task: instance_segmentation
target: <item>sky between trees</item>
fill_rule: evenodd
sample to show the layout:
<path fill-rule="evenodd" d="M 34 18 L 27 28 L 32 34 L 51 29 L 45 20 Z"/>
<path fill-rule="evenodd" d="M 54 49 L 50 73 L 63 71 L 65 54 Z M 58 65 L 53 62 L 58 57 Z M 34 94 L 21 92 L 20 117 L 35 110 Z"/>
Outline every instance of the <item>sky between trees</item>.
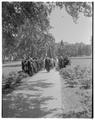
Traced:
<path fill-rule="evenodd" d="M 91 44 L 92 28 L 92 17 L 86 17 L 81 14 L 80 13 L 80 17 L 77 21 L 77 24 L 74 23 L 72 17 L 66 12 L 64 8 L 60 9 L 61 8 L 56 7 L 52 12 L 50 15 L 49 20 L 50 18 L 50 24 L 52 27 L 52 29 L 50 31 L 53 35 L 55 39 L 56 42 L 58 42 L 62 40 L 65 42 L 73 43 L 82 42 L 86 44 Z"/>

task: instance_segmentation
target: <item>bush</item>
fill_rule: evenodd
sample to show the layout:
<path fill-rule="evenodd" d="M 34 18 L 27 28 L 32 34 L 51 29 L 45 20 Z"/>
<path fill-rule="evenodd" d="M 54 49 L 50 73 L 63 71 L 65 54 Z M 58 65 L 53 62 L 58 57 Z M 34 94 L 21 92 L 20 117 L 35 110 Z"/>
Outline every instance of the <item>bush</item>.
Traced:
<path fill-rule="evenodd" d="M 79 84 L 81 88 L 87 89 L 92 88 L 92 73 L 91 68 L 83 67 L 85 68 L 83 68 L 78 65 L 78 66 L 73 67 L 69 67 L 61 69 L 60 72 L 60 73 L 65 80 L 70 83 L 74 82 L 74 80 L 76 84 L 76 81 L 78 85 Z"/>
<path fill-rule="evenodd" d="M 71 116 L 73 117 L 75 116 L 76 118 L 78 114 L 80 116 L 78 117 L 83 117 L 87 118 L 85 117 L 91 118 L 92 116 L 92 69 L 90 67 L 86 67 L 76 66 L 74 67 L 70 67 L 64 68 L 60 70 L 60 75 L 61 73 L 63 80 L 66 82 L 64 82 L 66 86 L 66 88 L 69 87 L 69 88 L 73 89 L 75 94 L 77 96 L 78 94 L 79 102 L 80 102 L 82 107 L 85 112 L 85 115 L 82 111 L 82 114 L 76 113 L 72 114 L 63 114 L 63 118 L 64 116 L 68 117 L 70 115 L 71 118 Z M 72 88 L 77 88 L 75 89 Z M 73 112 L 72 110 L 71 112 Z"/>

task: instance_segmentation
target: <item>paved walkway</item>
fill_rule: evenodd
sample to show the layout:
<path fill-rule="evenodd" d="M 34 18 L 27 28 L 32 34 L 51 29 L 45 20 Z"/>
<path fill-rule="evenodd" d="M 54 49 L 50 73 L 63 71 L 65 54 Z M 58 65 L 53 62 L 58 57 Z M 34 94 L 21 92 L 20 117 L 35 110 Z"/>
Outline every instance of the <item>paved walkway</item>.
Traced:
<path fill-rule="evenodd" d="M 54 69 L 49 72 L 43 71 L 42 71 L 38 73 L 32 77 L 26 78 L 28 79 L 23 79 L 21 85 L 18 87 L 11 93 L 4 97 L 3 102 L 3 116 L 6 117 L 18 117 L 29 118 L 27 117 L 34 118 L 50 118 L 63 117 L 61 116 L 62 110 L 62 104 L 61 87 L 61 82 L 59 72 L 58 72 Z"/>

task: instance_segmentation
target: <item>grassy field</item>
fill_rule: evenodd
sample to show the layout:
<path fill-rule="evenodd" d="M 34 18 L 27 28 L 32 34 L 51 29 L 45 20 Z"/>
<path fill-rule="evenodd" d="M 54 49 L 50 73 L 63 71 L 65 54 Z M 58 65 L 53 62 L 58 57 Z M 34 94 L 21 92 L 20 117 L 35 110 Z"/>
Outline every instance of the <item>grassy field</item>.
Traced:
<path fill-rule="evenodd" d="M 17 62 L 13 62 L 7 63 L 2 65 L 2 92 L 4 93 L 8 93 L 14 89 L 16 85 L 17 87 L 18 83 L 19 85 L 22 79 L 27 77 L 28 75 L 22 72 L 21 65 L 21 61 L 15 61 Z"/>
<path fill-rule="evenodd" d="M 92 67 L 92 59 L 90 58 L 71 58 L 71 65 L 74 66 L 79 65 L 83 67 L 90 67 L 88 66 Z"/>
<path fill-rule="evenodd" d="M 8 74 L 10 74 L 12 72 L 16 72 L 17 74 L 17 72 L 22 70 L 21 67 L 21 61 L 16 61 L 18 62 L 13 62 L 7 63 L 2 65 L 2 72 L 4 76 L 8 76 Z"/>

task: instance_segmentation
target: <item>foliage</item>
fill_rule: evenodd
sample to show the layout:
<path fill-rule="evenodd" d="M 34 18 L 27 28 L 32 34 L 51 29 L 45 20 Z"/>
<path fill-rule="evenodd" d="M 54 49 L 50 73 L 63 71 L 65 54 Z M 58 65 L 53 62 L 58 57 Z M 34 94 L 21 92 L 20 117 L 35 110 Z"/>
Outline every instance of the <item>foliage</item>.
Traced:
<path fill-rule="evenodd" d="M 85 67 L 83 68 L 78 65 L 73 67 L 72 66 L 70 67 L 64 68 L 60 71 L 64 79 L 70 80 L 73 81 L 75 80 L 76 82 L 80 82 L 80 83 L 83 87 L 85 85 L 90 86 L 89 88 L 93 87 L 91 85 L 93 84 L 91 84 L 92 80 L 92 73 L 91 68 L 87 68 Z"/>
<path fill-rule="evenodd" d="M 65 9 L 69 15 L 71 15 L 75 23 L 76 23 L 78 18 L 79 18 L 79 14 L 82 13 L 85 15 L 83 16 L 90 17 L 92 16 L 92 3 L 90 2 L 58 2 L 56 3 L 61 9 L 64 5 Z"/>
<path fill-rule="evenodd" d="M 28 57 L 29 56 L 33 57 L 33 56 L 37 57 L 41 57 L 45 56 L 46 52 L 46 46 L 47 42 L 49 47 L 50 46 L 51 47 L 53 43 L 54 46 L 54 38 L 49 33 L 45 34 L 47 33 L 43 33 L 45 32 L 41 30 L 39 32 L 39 25 L 38 27 L 31 24 L 31 22 L 28 18 L 25 22 L 25 24 L 21 26 L 20 27 L 18 31 L 17 41 L 18 40 L 17 46 L 17 50 L 19 54 L 19 58 L 21 56 L 22 58 L 25 53 Z"/>
<path fill-rule="evenodd" d="M 23 58 L 23 55 L 28 53 L 28 55 L 41 57 L 44 56 L 49 50 L 49 55 L 54 57 L 55 55 L 55 43 L 54 38 L 50 33 L 49 35 L 49 30 L 51 27 L 49 23 L 49 19 L 48 17 L 50 13 L 51 13 L 53 8 L 58 7 L 62 8 L 65 7 L 65 9 L 69 15 L 70 15 L 74 18 L 72 19 L 78 19 L 79 13 L 83 13 L 85 16 L 90 17 L 92 14 L 92 3 L 82 2 L 49 2 L 45 3 L 41 2 L 2 2 L 2 38 L 3 54 L 3 58 L 4 60 L 6 56 L 11 58 L 13 56 L 16 58 L 14 59 Z M 46 44 L 48 44 L 48 47 L 46 47 Z"/>
<path fill-rule="evenodd" d="M 16 52 L 15 56 L 19 58 L 19 57 L 22 58 L 24 53 L 25 54 L 30 55 L 30 54 L 33 56 L 37 56 L 41 57 L 40 53 L 45 54 L 42 56 L 45 56 L 46 52 L 45 44 L 49 41 L 52 41 L 48 43 L 50 45 L 53 40 L 54 43 L 54 38 L 48 33 L 48 29 L 50 28 L 48 17 L 49 10 L 45 3 L 25 2 L 3 2 L 2 5 L 2 13 L 3 31 L 3 55 L 7 55 L 12 54 L 14 57 L 14 53 Z"/>
<path fill-rule="evenodd" d="M 63 114 L 63 118 L 64 116 L 69 117 L 69 116 L 72 117 L 79 117 L 77 116 L 81 117 L 90 118 L 92 117 L 92 70 L 89 66 L 88 68 L 86 67 L 75 66 L 73 67 L 69 67 L 61 69 L 60 74 L 61 74 L 63 79 L 65 82 L 66 87 L 68 88 L 68 87 L 75 90 L 75 95 L 78 96 L 79 96 L 79 100 L 82 106 L 83 110 L 83 111 L 76 113 L 74 111 L 74 115 L 73 113 L 72 115 L 73 111 L 70 111 L 70 113 Z M 83 114 L 80 114 L 81 113 Z"/>
<path fill-rule="evenodd" d="M 63 118 L 90 118 L 88 114 L 87 115 L 87 111 L 83 111 L 79 112 L 70 111 L 67 113 L 63 113 Z"/>
<path fill-rule="evenodd" d="M 72 44 L 63 42 L 62 44 L 62 41 L 58 43 L 56 43 L 56 55 L 59 56 L 61 55 L 62 56 L 66 55 L 71 56 L 81 56 L 85 55 L 86 56 L 90 56 L 92 53 L 91 47 L 92 49 L 91 45 L 87 45 L 83 43 L 78 43 Z"/>

